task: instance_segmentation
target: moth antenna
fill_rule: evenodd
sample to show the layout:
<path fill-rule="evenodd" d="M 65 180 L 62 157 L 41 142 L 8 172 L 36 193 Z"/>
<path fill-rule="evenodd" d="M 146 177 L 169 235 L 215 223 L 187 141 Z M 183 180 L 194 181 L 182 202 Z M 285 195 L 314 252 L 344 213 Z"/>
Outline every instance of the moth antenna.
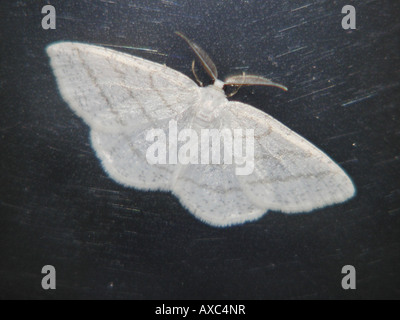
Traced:
<path fill-rule="evenodd" d="M 238 85 L 245 86 L 256 85 L 267 86 L 271 86 L 279 88 L 285 91 L 289 90 L 288 89 L 287 87 L 278 83 L 276 83 L 269 79 L 260 76 L 254 75 L 249 75 L 241 74 L 243 75 L 238 75 L 228 76 L 225 80 L 225 85 L 237 86 Z"/>
<path fill-rule="evenodd" d="M 206 52 L 196 44 L 180 32 L 176 31 L 175 33 L 179 36 L 186 41 L 191 48 L 199 59 L 206 71 L 209 75 L 214 81 L 218 78 L 218 74 L 216 66 Z"/>

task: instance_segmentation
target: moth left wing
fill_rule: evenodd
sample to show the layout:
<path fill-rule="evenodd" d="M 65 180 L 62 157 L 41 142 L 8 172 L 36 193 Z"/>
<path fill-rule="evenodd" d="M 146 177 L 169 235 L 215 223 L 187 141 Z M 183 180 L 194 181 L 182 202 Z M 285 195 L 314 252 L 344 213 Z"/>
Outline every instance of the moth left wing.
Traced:
<path fill-rule="evenodd" d="M 242 189 L 254 204 L 266 210 L 275 210 L 288 213 L 305 212 L 318 208 L 345 201 L 354 195 L 355 189 L 351 180 L 345 172 L 323 152 L 305 139 L 297 134 L 269 115 L 249 105 L 238 102 L 229 102 L 223 117 L 233 128 L 254 128 L 254 170 L 251 174 L 238 176 Z"/>

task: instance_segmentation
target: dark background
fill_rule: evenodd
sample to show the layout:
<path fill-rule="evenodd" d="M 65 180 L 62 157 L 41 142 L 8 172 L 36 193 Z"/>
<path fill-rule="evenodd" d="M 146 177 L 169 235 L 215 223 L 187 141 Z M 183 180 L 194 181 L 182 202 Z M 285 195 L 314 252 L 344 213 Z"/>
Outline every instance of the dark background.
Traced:
<path fill-rule="evenodd" d="M 400 3 L 396 1 L 288 1 L 180 1 L 0 1 L 1 61 L 0 168 L 0 298 L 233 299 L 343 299 L 400 298 L 400 168 L 399 55 Z M 173 33 L 179 29 L 206 50 L 217 65 L 220 77 L 244 71 L 269 77 L 289 87 L 288 92 L 266 87 L 242 88 L 234 99 L 250 104 L 268 113 L 321 148 L 344 168 L 352 178 L 357 189 L 357 196 L 348 202 L 301 215 L 288 215 L 272 212 L 252 223 L 228 228 L 213 228 L 197 220 L 169 193 L 140 191 L 123 187 L 112 180 L 105 174 L 89 143 L 88 128 L 71 110 L 59 94 L 45 49 L 46 45 L 58 40 L 72 40 L 96 44 L 133 47 L 122 50 L 169 66 L 193 78 L 190 67 L 194 55 L 183 41 Z M 57 30 L 41 29 L 41 7 L 49 3 L 57 9 Z M 57 273 L 57 290 L 41 289 L 42 267 L 49 264 L 55 266 Z M 357 290 L 341 289 L 342 267 L 349 264 L 355 266 L 357 273 Z M 357 30 L 343 30 L 341 8 L 347 4 L 355 6 L 357 14 Z"/>

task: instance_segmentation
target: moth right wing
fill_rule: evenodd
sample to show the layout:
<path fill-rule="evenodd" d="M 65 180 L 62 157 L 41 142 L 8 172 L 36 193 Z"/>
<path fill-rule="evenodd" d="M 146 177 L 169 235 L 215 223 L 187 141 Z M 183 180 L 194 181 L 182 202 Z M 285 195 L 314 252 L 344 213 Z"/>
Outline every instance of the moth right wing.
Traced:
<path fill-rule="evenodd" d="M 174 118 L 197 103 L 199 98 L 199 87 L 188 77 L 166 66 L 137 57 L 98 46 L 72 42 L 59 42 L 48 46 L 46 50 L 50 60 L 62 96 L 72 109 L 93 129 L 106 132 L 129 132 L 139 128 L 145 128 L 165 119 Z"/>

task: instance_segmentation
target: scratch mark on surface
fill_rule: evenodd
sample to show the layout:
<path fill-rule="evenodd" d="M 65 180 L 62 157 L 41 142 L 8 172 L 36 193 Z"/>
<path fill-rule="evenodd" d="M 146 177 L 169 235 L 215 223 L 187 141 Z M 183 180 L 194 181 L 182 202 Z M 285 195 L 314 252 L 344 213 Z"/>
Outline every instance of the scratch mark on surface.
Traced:
<path fill-rule="evenodd" d="M 293 53 L 304 49 L 308 47 L 306 46 L 298 48 L 297 48 L 284 53 L 280 54 L 274 57 L 277 58 Z"/>
<path fill-rule="evenodd" d="M 312 5 L 312 3 L 308 4 L 307 4 L 297 8 L 291 10 L 291 12 L 294 12 L 308 7 Z"/>
<path fill-rule="evenodd" d="M 308 96 L 321 92 L 327 90 L 336 86 L 336 84 L 330 86 L 317 90 L 316 90 L 310 93 L 297 97 L 293 99 L 287 101 L 290 102 L 295 101 Z"/>
<path fill-rule="evenodd" d="M 379 86 L 376 88 L 369 90 L 372 91 L 372 92 L 366 95 L 359 97 L 357 97 L 349 101 L 342 104 L 343 107 L 347 107 L 349 105 L 354 104 L 373 97 L 377 95 L 377 94 L 381 94 L 384 90 L 385 91 L 393 89 L 397 87 L 399 87 L 400 83 L 398 82 L 395 83 L 390 84 L 383 86 Z"/>
<path fill-rule="evenodd" d="M 384 160 L 376 163 L 373 165 L 376 166 L 385 165 L 389 163 L 395 162 L 400 160 L 400 156 L 394 156 L 393 158 Z"/>
<path fill-rule="evenodd" d="M 338 162 L 340 165 L 351 163 L 356 163 L 360 160 L 356 158 L 351 158 L 353 159 L 349 159 L 344 161 Z"/>
<path fill-rule="evenodd" d="M 331 140 L 338 139 L 340 138 L 349 136 L 358 134 L 362 131 L 353 131 L 348 133 L 347 133 L 339 135 L 338 135 L 331 137 L 327 138 L 326 140 Z"/>
<path fill-rule="evenodd" d="M 162 3 L 169 6 L 181 6 L 183 5 L 179 4 L 176 2 L 168 0 L 161 0 Z"/>
<path fill-rule="evenodd" d="M 392 209 L 387 212 L 391 215 L 398 214 L 400 213 L 400 208 L 396 208 L 398 209 Z"/>
<path fill-rule="evenodd" d="M 9 203 L 4 202 L 6 201 L 0 201 L 0 206 L 3 206 L 16 209 L 20 210 L 24 210 L 24 206 L 20 205 L 16 205 Z"/>
<path fill-rule="evenodd" d="M 362 101 L 373 97 L 377 95 L 376 91 L 375 93 L 369 94 L 365 96 L 351 100 L 341 105 L 342 107 L 346 107 L 348 106 Z"/>
<path fill-rule="evenodd" d="M 99 45 L 109 47 L 113 47 L 127 49 L 141 51 L 148 52 L 156 54 L 163 56 L 168 56 L 168 54 L 166 54 L 162 53 L 155 49 L 152 49 L 144 47 L 140 47 L 126 46 L 121 45 L 103 44 L 97 44 Z"/>
<path fill-rule="evenodd" d="M 111 205 L 116 208 L 130 211 L 136 212 L 140 212 L 142 211 L 136 208 L 127 207 L 124 205 L 116 203 L 112 203 Z"/>
<path fill-rule="evenodd" d="M 89 191 L 90 190 L 94 192 L 103 192 L 110 193 L 119 194 L 119 191 L 108 189 L 99 188 L 93 187 L 89 187 Z"/>
<path fill-rule="evenodd" d="M 305 21 L 301 23 L 296 25 L 290 26 L 290 27 L 279 30 L 278 32 L 284 32 L 300 26 L 305 24 L 309 22 L 307 21 Z"/>

